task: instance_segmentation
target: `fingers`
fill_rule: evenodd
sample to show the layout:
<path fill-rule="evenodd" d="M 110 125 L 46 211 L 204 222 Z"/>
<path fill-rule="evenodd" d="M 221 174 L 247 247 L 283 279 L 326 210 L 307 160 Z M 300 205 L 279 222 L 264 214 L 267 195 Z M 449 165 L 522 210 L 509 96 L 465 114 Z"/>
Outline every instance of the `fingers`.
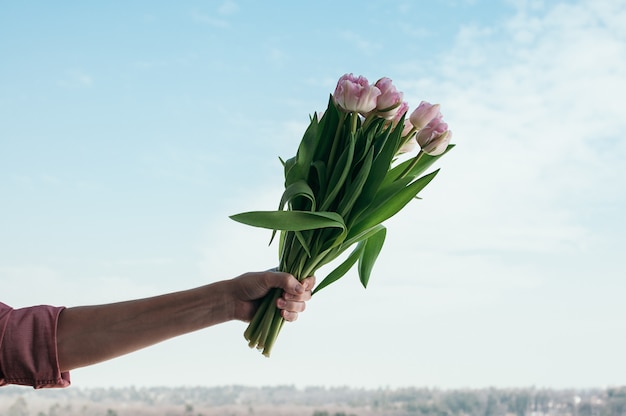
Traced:
<path fill-rule="evenodd" d="M 303 312 L 306 308 L 306 302 L 311 299 L 313 289 L 315 282 L 315 277 L 304 278 L 302 282 L 298 282 L 294 277 L 288 276 L 292 279 L 288 279 L 287 286 L 282 297 L 277 300 L 276 306 L 281 310 L 281 314 L 284 319 L 291 322 L 295 321 L 298 317 L 298 313 Z"/>
<path fill-rule="evenodd" d="M 293 322 L 297 320 L 298 316 L 298 313 L 294 312 L 290 312 L 286 310 L 282 310 L 281 312 L 281 316 L 287 321 L 289 322 Z"/>
<path fill-rule="evenodd" d="M 304 286 L 306 292 L 307 291 L 312 291 L 315 285 L 315 276 L 311 276 L 302 280 L 301 284 Z"/>
<path fill-rule="evenodd" d="M 315 277 L 313 276 L 303 279 L 301 283 L 294 277 L 291 274 L 282 272 L 265 273 L 265 285 L 268 287 L 280 287 L 288 294 L 295 296 L 296 298 L 303 295 L 308 296 L 306 300 L 310 299 L 310 294 L 315 284 Z"/>

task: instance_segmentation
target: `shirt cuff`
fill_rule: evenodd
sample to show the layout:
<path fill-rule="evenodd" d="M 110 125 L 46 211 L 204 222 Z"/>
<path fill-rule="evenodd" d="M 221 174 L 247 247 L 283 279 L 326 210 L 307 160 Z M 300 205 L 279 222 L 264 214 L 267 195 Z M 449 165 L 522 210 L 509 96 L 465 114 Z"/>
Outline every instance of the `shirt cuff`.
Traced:
<path fill-rule="evenodd" d="M 47 388 L 67 387 L 71 384 L 69 372 L 61 372 L 59 367 L 57 347 L 57 327 L 59 315 L 66 308 L 43 305 L 26 308 L 11 310 L 6 317 L 4 336 L 0 336 L 0 385 L 13 384 L 31 386 L 36 389 Z"/>

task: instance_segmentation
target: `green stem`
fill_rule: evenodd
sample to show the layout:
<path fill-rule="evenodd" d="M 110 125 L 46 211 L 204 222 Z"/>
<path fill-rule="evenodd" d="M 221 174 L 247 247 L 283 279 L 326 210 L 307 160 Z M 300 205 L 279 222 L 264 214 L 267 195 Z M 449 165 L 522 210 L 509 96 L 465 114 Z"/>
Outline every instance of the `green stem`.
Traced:
<path fill-rule="evenodd" d="M 354 133 L 356 132 L 357 128 L 357 123 L 359 118 L 359 114 L 357 112 L 353 112 L 351 115 L 351 132 Z"/>
<path fill-rule="evenodd" d="M 288 270 L 287 266 L 288 262 L 288 257 L 290 253 L 291 246 L 296 235 L 292 232 L 287 232 L 286 230 L 284 239 L 281 253 L 279 253 L 280 262 L 279 266 L 279 270 L 287 272 Z"/>
<path fill-rule="evenodd" d="M 421 149 L 418 154 L 413 158 L 411 162 L 407 167 L 396 179 L 401 179 L 405 177 L 415 166 L 424 154 L 424 153 Z"/>
<path fill-rule="evenodd" d="M 267 357 L 269 357 L 272 349 L 284 322 L 284 318 L 281 316 L 280 312 L 277 308 L 273 314 L 272 321 L 268 331 L 265 343 L 262 354 Z"/>
<path fill-rule="evenodd" d="M 252 320 L 249 324 L 244 334 L 245 339 L 249 341 L 252 348 L 256 345 L 260 336 L 261 330 L 260 324 L 266 312 L 271 301 L 271 297 L 267 296 L 263 298 Z"/>
<path fill-rule="evenodd" d="M 265 296 L 270 299 L 268 306 L 268 308 L 264 314 L 263 319 L 261 323 L 261 332 L 260 336 L 256 345 L 257 349 L 264 349 L 268 341 L 268 337 L 273 331 L 272 324 L 273 326 L 274 316 L 278 313 L 280 316 L 280 310 L 276 306 L 276 302 L 278 298 L 282 295 L 283 289 L 275 288 Z"/>
<path fill-rule="evenodd" d="M 314 259 L 304 271 L 305 276 L 310 276 L 314 274 L 316 270 L 323 266 L 325 264 L 338 256 L 342 251 L 338 251 L 338 248 L 336 248 L 331 250 L 327 250 L 326 252 Z"/>
<path fill-rule="evenodd" d="M 372 122 L 374 120 L 377 118 L 376 115 L 372 114 L 368 116 L 367 116 L 363 122 L 362 125 L 362 130 L 366 132 L 369 127 L 369 126 Z M 354 132 L 357 130 L 355 129 L 351 130 Z"/>

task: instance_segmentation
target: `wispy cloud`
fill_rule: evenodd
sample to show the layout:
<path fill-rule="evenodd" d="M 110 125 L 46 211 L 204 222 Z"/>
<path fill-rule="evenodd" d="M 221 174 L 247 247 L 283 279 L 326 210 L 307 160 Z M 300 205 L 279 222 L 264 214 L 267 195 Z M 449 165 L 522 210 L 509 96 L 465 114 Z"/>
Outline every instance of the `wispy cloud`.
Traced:
<path fill-rule="evenodd" d="M 191 16 L 193 21 L 204 24 L 208 24 L 210 26 L 217 28 L 226 28 L 230 27 L 230 23 L 225 19 L 209 15 L 197 11 L 193 11 Z"/>
<path fill-rule="evenodd" d="M 267 51 L 267 59 L 269 62 L 271 64 L 278 67 L 282 67 L 287 60 L 288 55 L 283 49 L 273 46 L 275 47 L 269 47 Z"/>
<path fill-rule="evenodd" d="M 232 0 L 225 0 L 218 8 L 218 13 L 221 15 L 232 15 L 237 13 L 240 9 L 239 5 L 234 1 Z"/>
<path fill-rule="evenodd" d="M 62 78 L 57 81 L 57 85 L 64 88 L 86 88 L 90 87 L 94 84 L 94 80 L 93 76 L 83 71 L 83 70 L 74 69 L 66 72 L 66 73 Z"/>
<path fill-rule="evenodd" d="M 374 53 L 382 48 L 382 46 L 380 43 L 371 41 L 366 39 L 359 34 L 352 31 L 345 30 L 340 33 L 340 37 L 352 45 L 357 49 L 361 51 L 369 54 Z"/>
<path fill-rule="evenodd" d="M 234 1 L 230 0 L 226 0 L 219 5 L 215 11 L 216 16 L 198 11 L 193 11 L 191 17 L 196 22 L 206 24 L 218 28 L 226 28 L 230 27 L 230 23 L 227 18 L 238 13 L 240 9 L 239 5 Z"/>
<path fill-rule="evenodd" d="M 459 146 L 442 165 L 443 169 L 438 179 L 451 182 L 428 191 L 430 199 L 422 209 L 435 216 L 437 210 L 446 215 L 447 229 L 461 229 L 461 234 L 473 236 L 471 244 L 496 249 L 553 251 L 582 249 L 590 232 L 588 213 L 583 207 L 612 196 L 617 183 L 610 177 L 626 177 L 626 170 L 618 160 L 626 158 L 624 142 L 619 135 L 626 127 L 626 119 L 621 115 L 626 89 L 626 79 L 618 74 L 626 72 L 626 37 L 623 30 L 613 25 L 614 15 L 624 11 L 609 7 L 609 1 L 576 5 L 558 5 L 541 13 L 523 4 L 514 18 L 493 27 L 468 27 L 460 32 L 456 48 L 444 58 L 441 64 L 443 79 L 435 83 L 417 83 L 407 93 L 412 102 L 422 98 L 441 102 Z M 453 212 L 461 209 L 465 218 L 472 218 L 471 224 L 460 224 Z"/>

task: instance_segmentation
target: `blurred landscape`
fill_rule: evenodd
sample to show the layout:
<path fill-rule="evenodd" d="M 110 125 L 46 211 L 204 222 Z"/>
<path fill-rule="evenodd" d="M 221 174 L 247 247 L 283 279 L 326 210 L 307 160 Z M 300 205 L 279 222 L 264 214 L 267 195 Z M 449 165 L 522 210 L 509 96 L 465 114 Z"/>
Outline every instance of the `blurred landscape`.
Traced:
<path fill-rule="evenodd" d="M 496 415 L 513 416 L 534 415 L 618 416 L 626 414 L 626 386 L 601 389 L 570 390 L 540 389 L 535 388 L 501 389 L 496 388 L 447 390 L 421 388 L 375 389 L 359 389 L 347 387 L 314 387 L 298 388 L 291 386 L 256 387 L 236 386 L 205 387 L 93 388 L 85 389 L 74 387 L 61 390 L 36 390 L 26 387 L 9 386 L 0 388 L 0 415 L 7 416 L 207 416 L 221 415 L 236 416 L 244 415 L 267 416 L 297 415 L 308 416 L 341 416 L 460 415 L 485 416 Z"/>

